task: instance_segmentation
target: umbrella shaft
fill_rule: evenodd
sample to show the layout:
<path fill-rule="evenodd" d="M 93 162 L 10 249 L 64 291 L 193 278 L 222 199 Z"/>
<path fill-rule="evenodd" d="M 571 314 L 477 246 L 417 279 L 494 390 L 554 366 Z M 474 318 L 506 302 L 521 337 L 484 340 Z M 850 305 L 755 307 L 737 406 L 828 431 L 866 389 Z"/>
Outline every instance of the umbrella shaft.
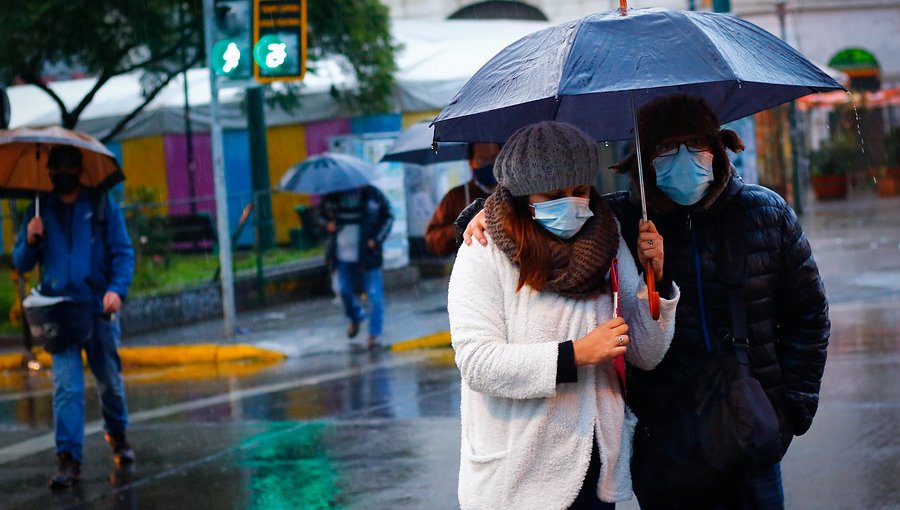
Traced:
<path fill-rule="evenodd" d="M 635 106 L 633 92 L 630 92 L 631 108 L 633 116 L 633 120 L 635 141 L 635 155 L 637 160 L 639 188 L 642 208 L 642 220 L 646 222 L 648 218 L 645 191 L 644 178 L 641 148 L 636 107 Z"/>

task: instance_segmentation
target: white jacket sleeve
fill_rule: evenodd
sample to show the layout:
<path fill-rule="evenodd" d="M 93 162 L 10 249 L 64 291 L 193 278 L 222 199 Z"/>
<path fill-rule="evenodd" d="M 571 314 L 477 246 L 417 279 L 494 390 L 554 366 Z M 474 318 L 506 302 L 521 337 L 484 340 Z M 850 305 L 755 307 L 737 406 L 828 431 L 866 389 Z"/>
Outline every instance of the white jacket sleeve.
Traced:
<path fill-rule="evenodd" d="M 635 261 L 620 234 L 618 255 L 620 279 L 619 301 L 622 315 L 629 327 L 630 342 L 625 356 L 628 363 L 644 370 L 651 370 L 661 362 L 670 345 L 674 332 L 676 306 L 680 298 L 680 289 L 673 283 L 672 299 L 666 299 L 660 296 L 660 317 L 658 321 L 653 319 L 649 311 L 648 290 L 646 283 L 638 272 Z"/>
<path fill-rule="evenodd" d="M 487 247 L 474 243 L 470 246 L 463 245 L 458 252 L 449 283 L 448 308 L 452 341 L 457 365 L 460 369 L 462 378 L 472 390 L 498 397 L 521 399 L 553 397 L 556 393 L 557 344 L 550 342 L 528 344 L 513 342 L 508 338 L 507 318 L 504 309 L 504 289 L 501 282 L 515 274 L 512 266 L 492 244 Z"/>

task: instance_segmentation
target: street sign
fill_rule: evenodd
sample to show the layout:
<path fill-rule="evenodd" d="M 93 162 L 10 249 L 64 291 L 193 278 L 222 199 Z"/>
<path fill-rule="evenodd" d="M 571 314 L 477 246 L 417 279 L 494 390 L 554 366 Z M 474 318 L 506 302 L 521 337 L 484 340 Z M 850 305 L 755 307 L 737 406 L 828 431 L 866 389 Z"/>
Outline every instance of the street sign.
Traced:
<path fill-rule="evenodd" d="M 250 0 L 215 0 L 214 11 L 215 22 L 214 41 L 210 54 L 212 67 L 218 75 L 229 81 L 240 80 L 248 80 L 252 75 L 252 18 L 250 4 Z"/>
<path fill-rule="evenodd" d="M 253 75 L 257 81 L 264 83 L 276 81 L 285 81 L 302 80 L 306 67 L 307 35 L 307 0 L 254 0 L 253 19 L 254 44 L 253 53 Z"/>

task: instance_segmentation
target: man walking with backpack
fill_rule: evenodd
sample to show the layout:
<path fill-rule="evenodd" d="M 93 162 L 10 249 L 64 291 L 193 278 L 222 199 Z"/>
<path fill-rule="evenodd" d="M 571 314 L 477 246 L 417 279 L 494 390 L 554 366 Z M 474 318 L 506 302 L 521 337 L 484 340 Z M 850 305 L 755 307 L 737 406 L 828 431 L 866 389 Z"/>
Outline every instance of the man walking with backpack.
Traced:
<path fill-rule="evenodd" d="M 112 447 L 114 460 L 118 465 L 134 463 L 135 455 L 126 438 L 127 412 L 118 348 L 120 332 L 116 314 L 120 309 L 131 282 L 134 268 L 134 253 L 121 210 L 107 195 L 83 188 L 80 180 L 83 156 L 79 149 L 69 146 L 56 146 L 50 152 L 47 164 L 54 190 L 42 202 L 37 215 L 34 206 L 30 207 L 22 223 L 13 254 L 14 265 L 19 272 L 29 272 L 39 263 L 41 267 L 40 291 L 43 295 L 68 298 L 69 302 L 83 304 L 92 317 L 83 333 L 60 339 L 51 351 L 54 387 L 53 404 L 58 470 L 49 482 L 51 488 L 67 488 L 79 481 L 84 437 L 84 374 L 82 366 L 82 350 L 86 353 L 89 366 L 96 380 L 106 432 L 106 439 Z"/>

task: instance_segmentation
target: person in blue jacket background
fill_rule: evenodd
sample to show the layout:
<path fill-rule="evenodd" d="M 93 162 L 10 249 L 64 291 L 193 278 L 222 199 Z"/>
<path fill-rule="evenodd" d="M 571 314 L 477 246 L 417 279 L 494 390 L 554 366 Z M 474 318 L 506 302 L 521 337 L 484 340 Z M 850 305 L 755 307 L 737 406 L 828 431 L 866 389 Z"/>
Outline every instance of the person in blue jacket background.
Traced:
<path fill-rule="evenodd" d="M 134 271 L 134 253 L 121 210 L 106 194 L 83 188 L 80 183 L 83 156 L 78 148 L 57 145 L 50 152 L 47 164 L 54 190 L 42 202 L 39 215 L 30 207 L 22 222 L 13 255 L 13 263 L 20 272 L 29 272 L 39 263 L 41 267 L 40 293 L 49 296 L 64 296 L 75 302 L 88 304 L 94 315 L 91 336 L 85 344 L 73 343 L 51 354 L 54 386 L 53 407 L 58 472 L 50 479 L 50 488 L 65 488 L 79 482 L 84 435 L 84 377 L 81 352 L 85 351 L 90 369 L 96 380 L 106 432 L 117 465 L 134 463 L 135 456 L 126 438 L 127 409 L 118 348 L 120 331 L 116 315 L 127 295 Z"/>

